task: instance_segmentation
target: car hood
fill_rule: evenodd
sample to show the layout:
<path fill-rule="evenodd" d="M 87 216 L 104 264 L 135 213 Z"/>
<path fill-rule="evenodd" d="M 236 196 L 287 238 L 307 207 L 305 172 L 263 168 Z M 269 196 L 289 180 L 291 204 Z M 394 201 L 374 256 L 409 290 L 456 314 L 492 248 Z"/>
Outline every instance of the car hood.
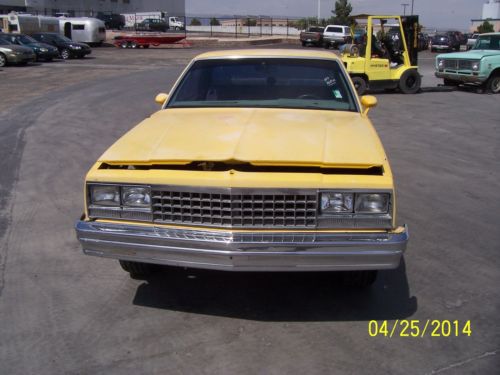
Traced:
<path fill-rule="evenodd" d="M 386 161 L 385 153 L 378 137 L 369 120 L 359 113 L 321 110 L 226 108 L 183 109 L 163 109 L 142 122 L 122 137 L 103 154 L 99 161 L 111 164 L 187 164 L 193 161 L 228 161 L 247 162 L 254 165 L 303 166 L 330 166 L 350 168 L 368 168 L 374 166 L 382 166 Z"/>
<path fill-rule="evenodd" d="M 38 43 L 32 43 L 25 45 L 34 48 L 46 48 L 51 51 L 57 49 L 53 46 L 45 43 L 36 42 Z"/>
<path fill-rule="evenodd" d="M 11 49 L 11 50 L 19 52 L 28 52 L 32 53 L 33 51 L 31 48 L 17 45 L 13 44 L 9 45 L 0 45 L 0 49 L 5 48 Z"/>
<path fill-rule="evenodd" d="M 447 59 L 445 58 L 454 59 L 480 59 L 484 57 L 496 55 L 500 55 L 500 51 L 496 50 L 472 50 L 465 52 L 461 52 L 442 54 L 437 56 L 438 58 L 442 58 Z"/>

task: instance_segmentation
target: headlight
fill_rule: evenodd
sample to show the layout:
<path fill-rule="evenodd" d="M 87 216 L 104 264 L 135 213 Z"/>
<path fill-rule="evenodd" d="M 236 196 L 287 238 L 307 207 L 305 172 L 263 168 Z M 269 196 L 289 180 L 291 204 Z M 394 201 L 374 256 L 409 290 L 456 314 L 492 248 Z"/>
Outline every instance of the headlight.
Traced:
<path fill-rule="evenodd" d="M 353 213 L 353 193 L 327 192 L 323 192 L 321 195 L 321 213 Z"/>
<path fill-rule="evenodd" d="M 122 196 L 122 202 L 123 206 L 142 208 L 150 208 L 151 202 L 151 196 L 149 187 L 139 187 L 132 186 L 128 187 L 122 187 L 121 198 Z"/>
<path fill-rule="evenodd" d="M 70 48 L 77 49 L 77 50 L 81 49 L 81 46 L 75 45 L 69 45 Z"/>
<path fill-rule="evenodd" d="M 439 69 L 443 69 L 444 67 L 444 60 L 442 59 L 438 59 L 438 67 Z"/>
<path fill-rule="evenodd" d="M 109 206 L 116 207 L 120 205 L 120 190 L 118 186 L 112 185 L 90 185 L 90 203 L 96 205 Z"/>
<path fill-rule="evenodd" d="M 41 52 L 48 52 L 48 49 L 47 48 L 43 48 L 43 47 L 39 49 Z"/>
<path fill-rule="evenodd" d="M 386 193 L 358 193 L 355 197 L 355 213 L 387 213 L 389 208 L 390 195 Z"/>
<path fill-rule="evenodd" d="M 480 69 L 480 61 L 473 61 L 472 64 L 472 70 L 475 71 L 479 71 Z"/>

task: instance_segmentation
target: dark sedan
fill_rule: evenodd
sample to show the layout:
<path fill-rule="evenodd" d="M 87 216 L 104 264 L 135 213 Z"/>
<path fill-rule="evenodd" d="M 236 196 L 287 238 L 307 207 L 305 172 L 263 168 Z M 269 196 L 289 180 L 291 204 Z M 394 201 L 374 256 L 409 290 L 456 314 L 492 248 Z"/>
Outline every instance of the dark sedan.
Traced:
<path fill-rule="evenodd" d="M 68 38 L 56 33 L 36 33 L 31 36 L 38 41 L 44 43 L 57 47 L 61 58 L 63 59 L 74 58 L 82 58 L 91 53 L 91 48 L 86 43 L 75 42 Z"/>
<path fill-rule="evenodd" d="M 0 34 L 0 36 L 14 44 L 26 47 L 31 48 L 36 55 L 36 61 L 41 60 L 50 61 L 55 58 L 59 58 L 59 52 L 57 48 L 45 43 L 41 43 L 29 36 L 21 34 Z"/>
<path fill-rule="evenodd" d="M 454 50 L 456 50 L 457 46 L 456 45 L 456 41 L 453 36 L 446 34 L 438 34 L 433 37 L 431 41 L 431 52 L 441 51 L 446 52 L 450 52 Z M 458 44 L 458 48 L 460 47 Z"/>

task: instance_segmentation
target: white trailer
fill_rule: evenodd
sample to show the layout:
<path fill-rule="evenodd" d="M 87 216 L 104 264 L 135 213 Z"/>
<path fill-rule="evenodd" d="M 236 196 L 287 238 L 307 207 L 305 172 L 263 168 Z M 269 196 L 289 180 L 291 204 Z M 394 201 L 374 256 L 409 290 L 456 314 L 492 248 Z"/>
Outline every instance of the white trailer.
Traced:
<path fill-rule="evenodd" d="M 69 18 L 61 17 L 57 18 L 59 25 L 60 33 L 76 42 L 82 42 L 92 44 L 102 44 L 106 38 L 106 33 L 104 21 L 95 18 L 85 17 L 71 17 Z"/>
<path fill-rule="evenodd" d="M 3 20 L 2 21 L 3 26 L 2 29 L 6 32 L 25 34 L 30 34 L 38 32 L 59 32 L 59 22 L 57 18 L 53 17 L 38 16 L 26 14 L 9 13 L 6 17 L 2 16 Z"/>

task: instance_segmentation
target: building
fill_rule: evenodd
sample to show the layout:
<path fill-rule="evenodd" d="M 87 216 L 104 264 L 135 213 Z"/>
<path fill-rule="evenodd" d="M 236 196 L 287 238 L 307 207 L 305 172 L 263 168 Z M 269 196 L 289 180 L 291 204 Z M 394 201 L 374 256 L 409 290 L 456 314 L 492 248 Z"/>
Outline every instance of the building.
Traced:
<path fill-rule="evenodd" d="M 0 0 L 0 13 L 7 13 L 10 11 L 25 11 L 29 13 L 36 14 L 54 15 L 56 13 L 67 13 L 71 16 L 94 16 L 100 13 L 114 13 L 118 14 L 123 13 L 146 12 L 151 11 L 163 11 L 173 16 L 179 16 L 181 17 L 185 15 L 185 0 L 63 0 Z"/>
<path fill-rule="evenodd" d="M 479 25 L 480 25 L 485 21 L 487 21 L 493 25 L 495 31 L 500 31 L 500 0 L 488 0 L 488 3 L 483 4 L 482 17 L 481 19 L 471 19 L 471 31 L 475 31 Z"/>
<path fill-rule="evenodd" d="M 258 17 L 259 18 L 252 17 L 248 18 L 246 17 L 242 17 L 237 19 L 219 19 L 220 26 L 247 26 L 278 27 L 286 27 L 292 24 L 294 20 L 290 20 L 282 18 Z"/>

